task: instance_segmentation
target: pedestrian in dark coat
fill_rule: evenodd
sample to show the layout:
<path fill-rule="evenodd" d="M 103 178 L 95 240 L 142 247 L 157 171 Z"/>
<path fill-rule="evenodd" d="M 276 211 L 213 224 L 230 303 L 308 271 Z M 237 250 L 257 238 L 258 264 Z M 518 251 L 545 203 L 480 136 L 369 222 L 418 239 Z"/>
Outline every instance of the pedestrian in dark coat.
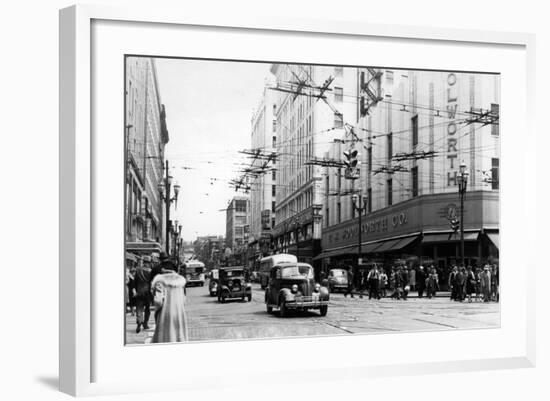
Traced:
<path fill-rule="evenodd" d="M 353 292 L 354 280 L 354 275 L 352 269 L 352 267 L 350 266 L 347 271 L 347 280 L 348 286 L 344 295 L 346 298 L 348 294 L 351 294 L 351 298 L 354 298 Z"/>
<path fill-rule="evenodd" d="M 458 272 L 458 267 L 455 265 L 452 270 L 451 274 L 449 275 L 448 284 L 451 291 L 451 300 L 457 301 L 459 300 L 458 291 L 458 284 L 457 280 Z"/>
<path fill-rule="evenodd" d="M 476 289 L 475 288 L 476 296 L 476 302 L 480 300 L 481 298 L 482 291 L 481 290 L 481 275 L 482 269 L 478 267 L 475 269 Z"/>
<path fill-rule="evenodd" d="M 134 280 L 136 307 L 136 321 L 137 325 L 136 329 L 136 333 L 140 333 L 141 329 L 149 329 L 148 324 L 150 316 L 150 307 L 152 302 L 151 281 L 151 268 L 149 267 L 147 262 L 140 260 L 134 276 Z"/>
<path fill-rule="evenodd" d="M 418 271 L 416 274 L 417 285 L 418 295 L 419 298 L 422 298 L 426 286 L 425 281 L 427 277 L 423 266 L 420 266 Z"/>
<path fill-rule="evenodd" d="M 456 279 L 457 293 L 458 299 L 461 303 L 465 298 L 465 291 L 466 275 L 466 271 L 464 267 L 462 266 L 459 270 Z"/>
<path fill-rule="evenodd" d="M 438 275 L 435 269 L 432 269 L 425 281 L 426 283 L 426 287 L 427 297 L 431 299 L 433 297 L 435 297 L 436 293 L 439 289 Z"/>
<path fill-rule="evenodd" d="M 476 281 L 475 276 L 472 270 L 471 266 L 468 266 L 466 270 L 465 279 L 465 293 L 468 298 L 468 302 L 472 303 L 472 295 L 475 291 L 476 285 Z"/>

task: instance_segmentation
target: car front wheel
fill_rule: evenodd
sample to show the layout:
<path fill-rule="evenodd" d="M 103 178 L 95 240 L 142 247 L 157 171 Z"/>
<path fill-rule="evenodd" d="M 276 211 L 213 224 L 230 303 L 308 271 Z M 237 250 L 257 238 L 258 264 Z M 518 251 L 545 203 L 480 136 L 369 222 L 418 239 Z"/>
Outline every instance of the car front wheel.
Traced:
<path fill-rule="evenodd" d="M 320 307 L 320 315 L 322 316 L 326 316 L 328 311 L 328 305 L 323 305 L 321 306 Z"/>

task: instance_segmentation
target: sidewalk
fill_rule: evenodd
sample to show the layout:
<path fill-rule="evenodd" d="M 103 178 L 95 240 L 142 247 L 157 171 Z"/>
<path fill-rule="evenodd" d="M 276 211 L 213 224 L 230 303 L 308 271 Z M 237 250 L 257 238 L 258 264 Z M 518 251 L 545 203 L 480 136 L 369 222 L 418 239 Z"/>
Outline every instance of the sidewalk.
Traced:
<path fill-rule="evenodd" d="M 435 297 L 438 298 L 449 298 L 450 300 L 451 292 L 449 291 L 440 291 L 436 293 Z M 419 298 L 418 296 L 418 292 L 416 291 L 409 291 L 407 298 Z M 360 292 L 355 290 L 352 292 L 354 296 L 360 296 Z M 386 296 L 386 298 L 390 298 L 393 291 L 387 291 Z M 368 291 L 363 292 L 363 297 L 368 299 Z M 427 298 L 426 294 L 424 293 L 422 298 Z"/>

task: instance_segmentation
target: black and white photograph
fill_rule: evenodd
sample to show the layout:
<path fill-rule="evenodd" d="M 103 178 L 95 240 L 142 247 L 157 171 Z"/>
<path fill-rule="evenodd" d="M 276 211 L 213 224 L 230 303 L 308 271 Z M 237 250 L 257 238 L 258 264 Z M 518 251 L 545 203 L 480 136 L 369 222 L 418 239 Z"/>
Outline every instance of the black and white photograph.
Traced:
<path fill-rule="evenodd" d="M 137 54 L 124 57 L 124 140 L 125 146 L 124 265 L 120 267 L 126 345 L 325 336 L 500 328 L 499 257 L 500 200 L 499 193 L 501 75 L 493 72 L 422 70 L 388 66 L 363 66 L 163 57 Z"/>

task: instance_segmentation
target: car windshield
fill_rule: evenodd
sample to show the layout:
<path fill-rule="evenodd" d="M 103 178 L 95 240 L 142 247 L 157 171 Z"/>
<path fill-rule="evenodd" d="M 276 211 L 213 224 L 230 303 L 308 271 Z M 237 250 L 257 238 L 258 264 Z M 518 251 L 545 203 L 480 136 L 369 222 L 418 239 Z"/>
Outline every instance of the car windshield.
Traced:
<path fill-rule="evenodd" d="M 186 270 L 189 273 L 201 273 L 203 272 L 203 268 L 201 267 L 187 267 Z"/>
<path fill-rule="evenodd" d="M 303 276 L 309 278 L 313 278 L 313 271 L 312 267 L 308 266 L 298 266 L 299 273 Z"/>
<path fill-rule="evenodd" d="M 341 277 L 345 276 L 345 271 L 343 270 L 337 269 L 339 270 L 332 270 L 330 271 L 330 275 L 334 277 Z"/>
<path fill-rule="evenodd" d="M 286 266 L 281 269 L 281 278 L 295 278 L 300 277 L 313 278 L 313 269 L 309 266 L 303 266 L 293 265 L 291 266 Z"/>
<path fill-rule="evenodd" d="M 281 268 L 281 277 L 284 278 L 298 277 L 301 276 L 300 272 L 297 265 L 292 265 L 294 266 L 289 266 Z"/>

